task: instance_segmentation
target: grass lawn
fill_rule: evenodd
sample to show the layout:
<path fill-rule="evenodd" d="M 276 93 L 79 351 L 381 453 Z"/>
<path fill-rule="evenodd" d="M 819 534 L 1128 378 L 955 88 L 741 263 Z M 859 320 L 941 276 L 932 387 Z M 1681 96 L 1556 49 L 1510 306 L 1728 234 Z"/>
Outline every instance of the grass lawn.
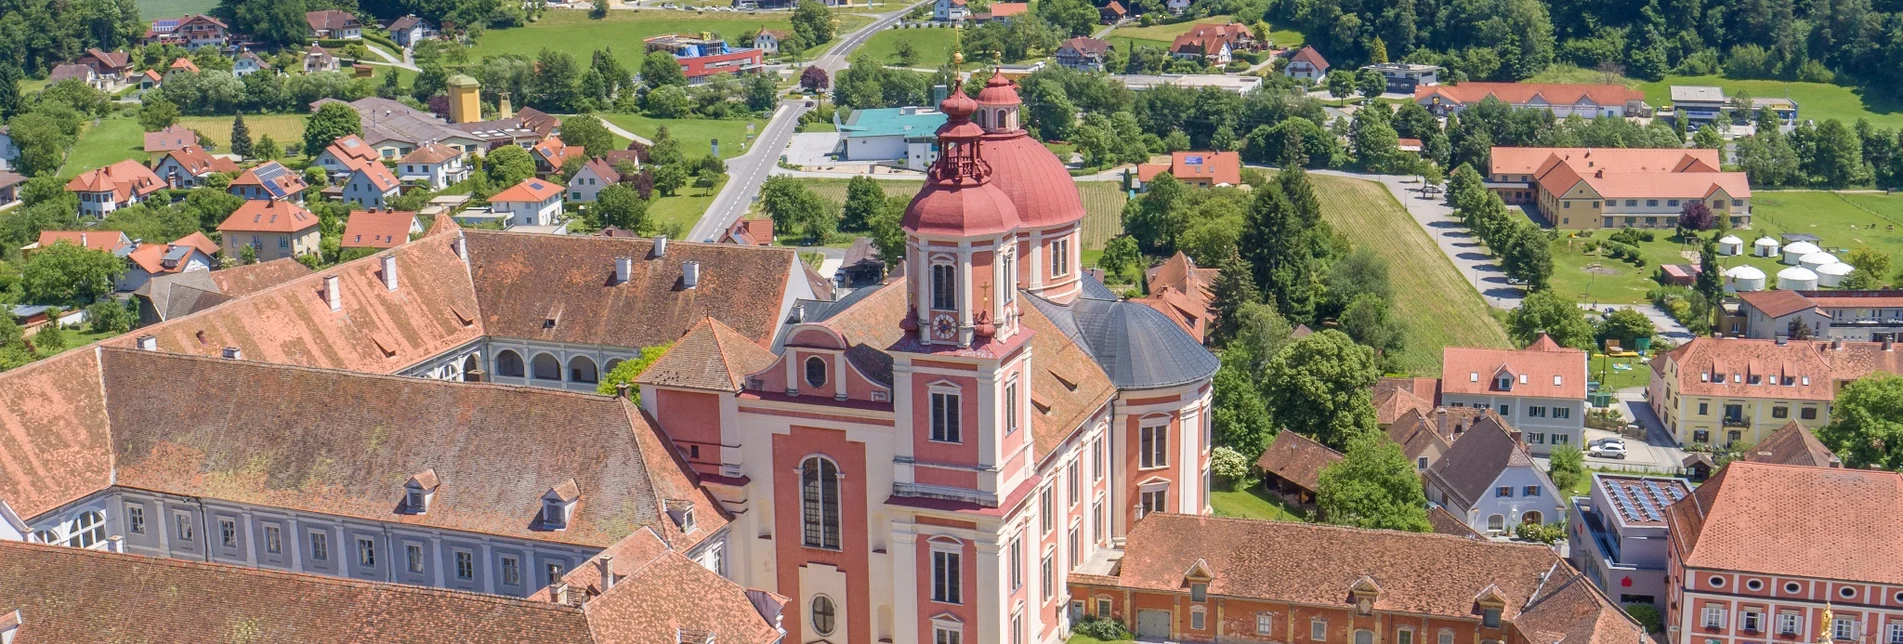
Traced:
<path fill-rule="evenodd" d="M 912 43 L 916 53 L 915 67 L 937 67 L 949 60 L 957 39 L 957 31 L 950 28 L 924 28 L 920 29 L 887 29 L 872 36 L 852 55 L 856 59 L 860 54 L 869 55 L 877 62 L 893 65 L 900 64 L 897 52 L 898 43 L 904 41 Z"/>
<path fill-rule="evenodd" d="M 203 14 L 213 9 L 220 3 L 216 0 L 138 0 L 136 4 L 142 20 L 148 21 L 156 18 L 179 17 L 189 14 Z"/>
<path fill-rule="evenodd" d="M 78 141 L 71 150 L 59 174 L 66 177 L 128 159 L 146 160 L 147 156 L 143 149 L 143 130 L 135 117 L 109 117 L 99 121 L 97 125 L 88 123 L 82 131 Z"/>
<path fill-rule="evenodd" d="M 738 38 L 742 32 L 763 28 L 790 29 L 790 13 L 765 13 L 754 15 L 739 13 L 706 14 L 683 11 L 628 10 L 611 12 L 607 18 L 596 20 L 589 18 L 587 11 L 553 11 L 527 27 L 486 31 L 470 53 L 471 61 L 490 55 L 518 54 L 534 58 L 544 47 L 566 52 L 585 63 L 596 49 L 612 49 L 628 69 L 638 69 L 645 54 L 642 39 L 663 34 L 713 32 L 728 38 Z M 850 14 L 838 14 L 839 32 L 846 33 L 870 22 L 871 18 Z"/>
<path fill-rule="evenodd" d="M 1430 376 L 1439 374 L 1442 350 L 1445 346 L 1510 347 L 1508 338 L 1479 295 L 1444 256 L 1435 243 L 1380 184 L 1370 181 L 1310 175 L 1321 201 L 1323 217 L 1355 246 L 1372 248 L 1388 260 L 1396 287 L 1395 318 L 1407 322 L 1406 347 L 1396 361 L 1398 366 L 1412 375 Z"/>
<path fill-rule="evenodd" d="M 1133 39 L 1159 41 L 1166 43 L 1173 41 L 1175 37 L 1189 31 L 1197 24 L 1225 24 L 1233 21 L 1233 15 L 1223 14 L 1185 22 L 1147 26 L 1119 27 L 1111 32 L 1112 37 L 1125 37 Z"/>
<path fill-rule="evenodd" d="M 682 142 L 683 153 L 690 159 L 696 159 L 711 152 L 710 142 L 717 140 L 720 144 L 720 156 L 724 159 L 743 154 L 742 146 L 749 134 L 748 125 L 753 123 L 756 134 L 767 123 L 763 120 L 658 119 L 640 115 L 618 114 L 609 113 L 601 116 L 623 128 L 652 140 L 661 126 L 667 127 L 671 135 Z"/>
<path fill-rule="evenodd" d="M 1664 80 L 1640 85 L 1649 104 L 1657 106 L 1669 105 L 1670 85 L 1702 85 L 1723 87 L 1729 96 L 1743 91 L 1753 97 L 1792 97 L 1799 100 L 1800 118 L 1817 120 L 1836 119 L 1848 124 L 1867 116 L 1877 127 L 1895 127 L 1903 125 L 1903 101 L 1875 96 L 1866 89 L 1832 84 L 1760 80 L 1735 80 L 1714 76 L 1667 76 Z"/>
<path fill-rule="evenodd" d="M 1251 486 L 1246 491 L 1211 491 L 1211 505 L 1215 515 L 1228 517 L 1300 522 L 1304 520 L 1299 509 L 1292 508 L 1282 501 L 1262 491 L 1259 486 Z"/>
<path fill-rule="evenodd" d="M 1635 357 L 1625 358 L 1609 358 L 1603 354 L 1594 353 L 1590 360 L 1589 369 L 1589 378 L 1615 390 L 1633 387 L 1643 387 L 1649 384 L 1650 367 Z M 1631 368 L 1622 371 L 1611 367 L 1623 364 Z"/>
<path fill-rule="evenodd" d="M 306 117 L 298 114 L 247 114 L 244 119 L 254 144 L 267 134 L 282 148 L 287 148 L 287 156 L 295 154 L 295 150 L 302 146 L 303 129 Z M 226 116 L 182 117 L 180 123 L 197 131 L 217 147 L 216 152 L 228 152 L 231 125 L 233 118 Z"/>
<path fill-rule="evenodd" d="M 692 227 L 711 205 L 713 200 L 727 179 L 723 177 L 720 183 L 710 189 L 705 190 L 689 186 L 683 188 L 671 197 L 656 197 L 649 205 L 649 214 L 657 228 L 678 224 L 683 234 Z"/>
<path fill-rule="evenodd" d="M 1170 40 L 1157 40 L 1122 36 L 1123 30 L 1112 31 L 1108 40 L 1113 46 L 1126 52 L 1134 51 L 1138 48 L 1147 48 L 1167 50 L 1172 44 Z"/>
<path fill-rule="evenodd" d="M 1099 251 L 1109 239 L 1121 233 L 1120 216 L 1127 197 L 1116 182 L 1074 182 L 1080 193 L 1086 213 L 1083 234 L 1084 252 Z M 844 204 L 848 179 L 811 179 L 802 181 L 819 196 L 838 203 Z M 880 180 L 879 184 L 889 196 L 909 197 L 916 194 L 922 186 L 922 181 Z M 1090 258 L 1086 257 L 1086 265 L 1091 264 Z"/>

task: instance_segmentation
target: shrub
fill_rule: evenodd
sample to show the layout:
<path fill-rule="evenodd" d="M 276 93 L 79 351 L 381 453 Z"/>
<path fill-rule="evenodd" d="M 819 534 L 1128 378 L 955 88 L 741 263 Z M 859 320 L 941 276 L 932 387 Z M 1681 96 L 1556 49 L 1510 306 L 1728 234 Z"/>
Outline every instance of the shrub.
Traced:
<path fill-rule="evenodd" d="M 1654 231 L 1629 228 L 1623 228 L 1610 235 L 1610 239 L 1632 245 L 1654 241 L 1656 238 Z"/>
<path fill-rule="evenodd" d="M 1226 446 L 1218 446 L 1213 451 L 1211 461 L 1211 470 L 1214 475 L 1228 484 L 1230 490 L 1238 490 L 1248 488 L 1253 472 L 1252 465 L 1247 457 L 1233 448 Z"/>
<path fill-rule="evenodd" d="M 1646 628 L 1647 632 L 1661 632 L 1663 625 L 1662 614 L 1653 604 L 1635 603 L 1623 605 L 1626 613 Z"/>
<path fill-rule="evenodd" d="M 1517 538 L 1527 541 L 1533 541 L 1548 544 L 1554 543 L 1565 537 L 1565 530 L 1562 524 L 1545 524 L 1523 523 L 1515 527 L 1515 534 Z"/>
<path fill-rule="evenodd" d="M 1115 641 L 1128 640 L 1132 637 L 1128 630 L 1118 621 L 1111 619 L 1106 619 L 1087 615 L 1073 625 L 1073 631 L 1084 636 L 1103 641 Z"/>

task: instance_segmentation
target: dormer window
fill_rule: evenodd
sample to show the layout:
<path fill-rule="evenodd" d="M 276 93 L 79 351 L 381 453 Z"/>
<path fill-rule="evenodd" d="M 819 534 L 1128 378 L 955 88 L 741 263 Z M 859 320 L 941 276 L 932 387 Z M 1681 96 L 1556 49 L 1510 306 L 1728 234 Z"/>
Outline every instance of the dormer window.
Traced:
<path fill-rule="evenodd" d="M 427 469 L 414 475 L 405 483 L 403 504 L 405 512 L 420 515 L 426 513 L 436 490 L 441 485 L 433 469 Z"/>
<path fill-rule="evenodd" d="M 579 498 L 579 487 L 575 480 L 571 478 L 552 488 L 543 495 L 539 519 L 543 530 L 564 530 L 572 519 L 573 510 Z"/>
<path fill-rule="evenodd" d="M 1513 382 L 1510 376 L 1503 375 L 1495 379 L 1495 389 L 1500 390 L 1511 390 Z"/>
<path fill-rule="evenodd" d="M 555 500 L 545 500 L 542 519 L 544 524 L 551 529 L 563 529 L 566 525 L 566 511 L 565 504 Z"/>
<path fill-rule="evenodd" d="M 426 512 L 427 504 L 427 494 L 420 490 L 411 489 L 407 491 L 406 506 L 412 509 L 413 512 L 420 514 Z"/>
<path fill-rule="evenodd" d="M 683 533 L 691 533 L 695 530 L 696 524 L 694 513 L 695 505 L 692 501 L 684 500 L 669 500 L 664 503 L 667 514 L 676 524 L 678 529 Z"/>

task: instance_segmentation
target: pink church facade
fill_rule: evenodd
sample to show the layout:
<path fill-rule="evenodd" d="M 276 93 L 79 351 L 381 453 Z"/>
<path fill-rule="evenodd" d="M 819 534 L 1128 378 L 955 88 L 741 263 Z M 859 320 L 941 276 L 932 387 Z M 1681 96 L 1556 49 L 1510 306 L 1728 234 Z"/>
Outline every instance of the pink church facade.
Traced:
<path fill-rule="evenodd" d="M 765 347 L 710 319 L 695 327 L 639 379 L 643 407 L 657 420 L 688 465 L 733 517 L 720 572 L 750 587 L 770 589 L 789 599 L 783 624 L 789 643 L 1026 644 L 1066 638 L 1073 604 L 1063 580 L 1151 512 L 1205 513 L 1209 505 L 1210 383 L 1218 362 L 1187 333 L 1151 308 L 1118 300 L 1081 272 L 1081 200 L 1061 162 L 1019 127 L 1019 100 L 1010 82 L 992 78 L 975 100 L 958 91 L 942 103 L 941 155 L 904 217 L 909 252 L 899 277 L 832 302 L 801 302 Z"/>

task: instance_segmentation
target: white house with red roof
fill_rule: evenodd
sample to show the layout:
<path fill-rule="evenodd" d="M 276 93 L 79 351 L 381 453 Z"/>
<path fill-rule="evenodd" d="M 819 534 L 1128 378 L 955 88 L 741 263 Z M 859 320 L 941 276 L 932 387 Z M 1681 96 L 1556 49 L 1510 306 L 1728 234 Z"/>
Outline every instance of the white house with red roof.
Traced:
<path fill-rule="evenodd" d="M 464 162 L 462 153 L 459 149 L 434 142 L 426 142 L 397 161 L 399 180 L 426 187 L 430 190 L 440 190 L 468 178 L 468 169 Z"/>
<path fill-rule="evenodd" d="M 1543 334 L 1538 340 L 1524 349 L 1516 350 L 1467 347 L 1448 347 L 1444 349 L 1440 396 L 1443 405 L 1493 409 L 1513 426 L 1525 433 L 1525 442 L 1535 454 L 1544 455 L 1554 447 L 1565 445 L 1582 446 L 1587 396 L 1587 357 L 1585 351 L 1562 347 Z"/>
<path fill-rule="evenodd" d="M 244 170 L 226 186 L 228 193 L 250 200 L 281 200 L 303 203 L 307 186 L 301 173 L 292 171 L 276 161 L 269 161 Z"/>
<path fill-rule="evenodd" d="M 531 146 L 530 151 L 536 166 L 537 175 L 545 178 L 561 173 L 563 167 L 570 158 L 586 159 L 584 147 L 567 145 L 563 140 L 555 136 L 549 136 Z"/>
<path fill-rule="evenodd" d="M 562 213 L 564 188 L 562 184 L 538 178 L 531 178 L 491 196 L 488 200 L 493 212 L 506 215 L 506 225 L 510 227 L 525 226 L 543 227 L 556 225 Z"/>
<path fill-rule="evenodd" d="M 103 252 L 114 252 L 131 244 L 130 238 L 120 231 L 96 230 L 42 230 L 36 241 L 21 248 L 23 256 L 28 256 L 37 251 L 49 248 L 56 244 L 65 243 Z"/>
<path fill-rule="evenodd" d="M 221 247 L 201 232 L 195 232 L 169 243 L 145 243 L 134 241 L 127 247 L 115 252 L 126 260 L 128 270 L 114 282 L 119 291 L 128 292 L 135 290 L 154 277 L 194 271 L 208 271 L 217 265 L 215 258 Z"/>
<path fill-rule="evenodd" d="M 189 189 L 201 185 L 205 179 L 216 173 L 239 173 L 240 169 L 236 162 L 228 158 L 215 156 L 196 146 L 189 146 L 175 150 L 167 151 L 154 166 L 154 173 L 165 181 L 173 189 Z"/>
<path fill-rule="evenodd" d="M 341 137 L 325 148 L 312 163 L 321 167 L 334 178 L 340 178 L 350 173 L 364 163 L 380 163 L 381 155 L 376 149 L 369 145 L 360 137 L 354 134 Z"/>
<path fill-rule="evenodd" d="M 365 208 L 383 208 L 388 200 L 399 194 L 401 184 L 394 174 L 380 160 L 360 164 L 351 171 L 348 177 L 341 185 L 341 193 L 344 200 Z"/>
<path fill-rule="evenodd" d="M 1242 165 L 1239 153 L 1232 151 L 1180 151 L 1172 153 L 1170 164 L 1138 164 L 1135 186 L 1138 190 L 1147 190 L 1147 186 L 1160 174 L 1170 174 L 1179 182 L 1201 187 L 1234 187 L 1242 184 L 1240 173 Z"/>
<path fill-rule="evenodd" d="M 1513 429 L 1497 416 L 1486 415 L 1477 420 L 1454 440 L 1451 446 L 1423 472 L 1424 490 L 1429 501 L 1444 508 L 1478 532 L 1497 535 L 1508 534 L 1519 524 L 1545 524 L 1561 522 L 1566 515 L 1566 499 L 1543 470 L 1536 465 L 1521 432 Z"/>
<path fill-rule="evenodd" d="M 580 203 L 593 203 L 601 190 L 620 181 L 621 176 L 606 159 L 598 157 L 586 162 L 568 182 L 568 200 Z"/>
<path fill-rule="evenodd" d="M 1283 69 L 1283 74 L 1292 78 L 1306 79 L 1319 83 L 1323 80 L 1330 66 L 1327 60 L 1316 50 L 1311 46 L 1305 46 L 1290 57 Z"/>
<path fill-rule="evenodd" d="M 149 169 L 137 161 L 128 159 L 117 162 L 108 166 L 84 172 L 67 182 L 66 189 L 79 195 L 79 215 L 85 217 L 102 218 L 112 211 L 142 202 L 150 195 L 166 188 L 166 184 Z"/>

